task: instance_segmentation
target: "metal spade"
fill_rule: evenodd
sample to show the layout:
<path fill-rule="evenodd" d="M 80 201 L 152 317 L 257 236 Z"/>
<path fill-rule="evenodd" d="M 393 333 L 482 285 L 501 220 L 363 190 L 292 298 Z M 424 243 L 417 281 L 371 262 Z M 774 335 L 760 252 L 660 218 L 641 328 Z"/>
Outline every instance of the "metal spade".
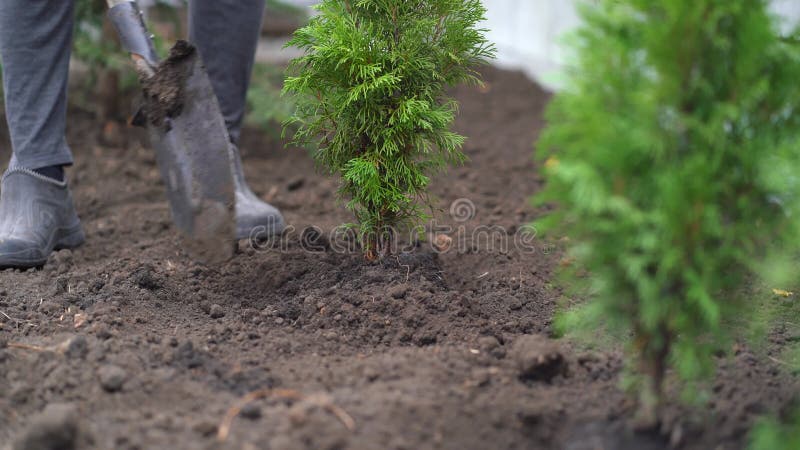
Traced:
<path fill-rule="evenodd" d="M 235 232 L 235 209 L 234 184 L 229 153 L 229 135 L 216 97 L 200 56 L 194 47 L 184 41 L 179 41 L 163 61 L 159 59 L 139 8 L 134 0 L 107 0 L 110 19 L 117 31 L 124 49 L 130 53 L 142 85 L 144 96 L 142 108 L 134 119 L 135 123 L 146 126 L 165 185 L 174 223 L 184 237 L 184 242 L 190 255 L 204 262 L 213 263 L 229 259 L 233 255 Z"/>

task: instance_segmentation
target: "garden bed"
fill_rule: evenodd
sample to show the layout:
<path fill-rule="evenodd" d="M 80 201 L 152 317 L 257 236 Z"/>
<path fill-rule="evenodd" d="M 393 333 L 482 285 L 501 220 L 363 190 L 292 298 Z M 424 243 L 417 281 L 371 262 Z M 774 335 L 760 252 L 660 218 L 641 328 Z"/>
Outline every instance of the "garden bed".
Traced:
<path fill-rule="evenodd" d="M 450 250 L 440 255 L 423 241 L 411 252 L 377 265 L 366 263 L 357 252 L 340 252 L 340 242 L 301 238 L 306 227 L 315 226 L 325 235 L 350 218 L 335 198 L 335 182 L 316 173 L 307 151 L 286 148 L 269 134 L 247 129 L 242 144 L 247 175 L 256 193 L 281 208 L 294 228 L 282 241 L 254 249 L 241 242 L 238 257 L 221 267 L 195 265 L 182 251 L 171 224 L 153 153 L 139 130 L 104 130 L 89 114 L 72 111 L 68 134 L 78 162 L 69 175 L 88 239 L 84 248 L 56 253 L 42 270 L 0 272 L 0 448 L 16 439 L 52 439 L 76 429 L 80 448 L 389 448 L 513 448 L 626 449 L 667 448 L 671 442 L 691 449 L 742 448 L 753 420 L 787 405 L 799 386 L 775 360 L 742 347 L 732 359 L 721 361 L 712 404 L 694 415 L 676 406 L 661 436 L 631 433 L 628 420 L 632 407 L 618 388 L 622 355 L 528 335 L 547 335 L 560 293 L 551 284 L 552 270 L 562 260 L 558 246 L 540 239 L 523 247 L 514 243 L 537 213 L 527 200 L 541 185 L 531 154 L 549 96 L 518 73 L 486 69 L 487 87 L 457 89 L 456 96 L 462 103 L 457 131 L 469 137 L 465 150 L 471 162 L 436 180 L 432 189 L 442 210 L 437 220 L 455 239 Z M 217 435 L 227 413 L 244 395 L 256 391 L 263 397 L 252 402 L 232 422 L 223 444 Z M 450 214 L 450 206 L 458 200 L 469 215 Z M 64 407 L 40 412 L 51 403 L 66 403 Z M 9 158 L 5 136 L 2 158 Z"/>

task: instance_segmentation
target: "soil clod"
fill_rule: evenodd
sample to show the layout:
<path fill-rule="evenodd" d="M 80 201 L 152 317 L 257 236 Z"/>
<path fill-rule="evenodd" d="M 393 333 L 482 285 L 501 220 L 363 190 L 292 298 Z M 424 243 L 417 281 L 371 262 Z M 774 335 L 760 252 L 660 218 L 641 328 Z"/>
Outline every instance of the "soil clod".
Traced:
<path fill-rule="evenodd" d="M 162 282 L 156 274 L 152 265 L 147 264 L 140 267 L 133 273 L 132 278 L 133 282 L 140 288 L 148 290 L 156 290 L 162 287 Z"/>
<path fill-rule="evenodd" d="M 401 299 L 405 298 L 408 292 L 408 286 L 404 285 L 398 285 L 390 288 L 389 293 L 392 298 L 397 299 Z"/>
<path fill-rule="evenodd" d="M 168 58 L 157 67 L 154 75 L 150 78 L 141 81 L 144 94 L 144 102 L 142 112 L 149 122 L 156 127 L 163 127 L 166 119 L 175 117 L 181 113 L 184 105 L 184 86 L 190 74 L 191 65 L 186 62 L 196 53 L 196 49 L 186 41 L 179 40 L 170 51 Z"/>
<path fill-rule="evenodd" d="M 67 341 L 66 346 L 64 353 L 66 357 L 74 359 L 82 359 L 86 357 L 89 351 L 89 345 L 85 336 L 78 335 L 71 338 Z"/>
<path fill-rule="evenodd" d="M 29 424 L 14 444 L 14 450 L 70 450 L 77 449 L 79 444 L 80 425 L 78 421 L 79 415 L 75 406 L 68 404 L 50 404 L 42 412 L 31 419 Z"/>
<path fill-rule="evenodd" d="M 558 345 L 544 336 L 534 335 L 520 336 L 514 341 L 511 351 L 511 356 L 518 372 L 518 377 L 524 381 L 539 381 L 550 382 L 557 376 L 567 374 L 567 363 Z"/>
<path fill-rule="evenodd" d="M 98 371 L 98 375 L 102 388 L 106 391 L 112 393 L 121 391 L 128 378 L 128 375 L 126 371 L 120 367 L 115 365 L 102 366 Z"/>
<path fill-rule="evenodd" d="M 209 307 L 208 313 L 211 318 L 216 319 L 221 318 L 225 316 L 225 312 L 222 307 L 218 304 L 214 304 Z"/>

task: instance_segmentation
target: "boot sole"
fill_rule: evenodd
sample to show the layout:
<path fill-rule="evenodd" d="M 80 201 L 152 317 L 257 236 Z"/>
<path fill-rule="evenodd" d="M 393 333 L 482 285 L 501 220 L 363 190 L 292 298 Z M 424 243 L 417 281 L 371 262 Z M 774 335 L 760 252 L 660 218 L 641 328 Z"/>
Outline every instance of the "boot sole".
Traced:
<path fill-rule="evenodd" d="M 80 224 L 76 226 L 68 229 L 59 229 L 55 235 L 55 243 L 53 246 L 53 251 L 76 248 L 82 245 L 85 241 L 85 235 Z M 49 254 L 42 259 L 4 257 L 0 264 L 0 269 L 19 269 L 40 268 L 46 264 Z"/>
<path fill-rule="evenodd" d="M 73 249 L 79 247 L 85 243 L 85 235 L 80 224 L 77 225 L 77 226 L 64 231 L 56 241 L 54 248 L 55 251 L 67 249 Z"/>

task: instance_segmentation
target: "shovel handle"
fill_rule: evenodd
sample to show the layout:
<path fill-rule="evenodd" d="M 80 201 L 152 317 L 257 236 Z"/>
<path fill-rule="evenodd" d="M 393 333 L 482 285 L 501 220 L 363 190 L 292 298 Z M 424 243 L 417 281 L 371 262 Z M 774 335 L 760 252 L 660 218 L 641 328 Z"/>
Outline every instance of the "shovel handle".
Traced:
<path fill-rule="evenodd" d="M 129 52 L 137 70 L 141 78 L 151 78 L 158 63 L 158 58 L 152 40 L 152 36 L 148 31 L 144 21 L 142 13 L 137 4 L 134 0 L 106 0 L 109 8 L 108 16 L 117 31 L 123 48 Z"/>

